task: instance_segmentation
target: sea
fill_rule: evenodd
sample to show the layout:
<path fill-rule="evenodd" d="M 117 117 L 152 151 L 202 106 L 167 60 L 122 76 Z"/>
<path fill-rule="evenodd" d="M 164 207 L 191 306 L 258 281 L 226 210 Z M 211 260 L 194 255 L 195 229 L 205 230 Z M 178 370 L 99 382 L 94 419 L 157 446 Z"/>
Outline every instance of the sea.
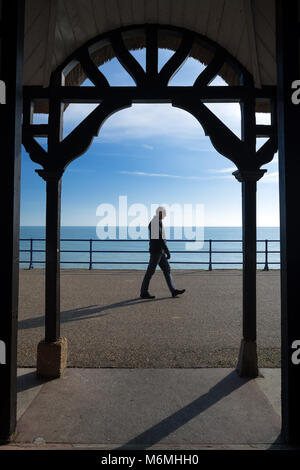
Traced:
<path fill-rule="evenodd" d="M 149 252 L 148 227 L 143 227 L 132 232 L 123 227 L 114 227 L 110 232 L 99 234 L 96 226 L 62 226 L 60 240 L 61 268 L 84 269 L 146 269 L 149 258 Z M 201 233 L 201 238 L 195 227 L 184 228 L 172 227 L 166 229 L 166 237 L 171 256 L 170 262 L 172 269 L 196 269 L 207 270 L 211 267 L 213 269 L 242 269 L 242 227 L 204 227 Z M 45 268 L 45 226 L 20 226 L 20 269 L 26 269 Z M 279 227 L 257 227 L 257 269 L 280 269 L 280 234 Z M 268 253 L 266 257 L 266 245 Z"/>

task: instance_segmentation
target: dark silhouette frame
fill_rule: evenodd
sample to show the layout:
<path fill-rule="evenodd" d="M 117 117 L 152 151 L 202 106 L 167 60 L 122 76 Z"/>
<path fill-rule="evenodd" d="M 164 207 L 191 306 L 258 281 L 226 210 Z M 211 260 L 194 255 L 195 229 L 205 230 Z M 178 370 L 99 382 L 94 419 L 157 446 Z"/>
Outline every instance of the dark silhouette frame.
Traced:
<path fill-rule="evenodd" d="M 295 339 L 299 339 L 300 319 L 297 308 L 299 281 L 297 250 L 299 236 L 295 226 L 295 215 L 298 211 L 299 137 L 300 108 L 291 102 L 291 83 L 299 77 L 299 6 L 297 0 L 276 0 L 277 86 L 255 89 L 252 77 L 223 49 L 202 36 L 171 26 L 169 30 L 176 31 L 187 38 L 159 80 L 155 75 L 156 57 L 155 25 L 144 25 L 147 29 L 147 75 L 149 82 L 143 82 L 144 76 L 123 47 L 120 33 L 134 28 L 123 28 L 112 33 L 116 54 L 137 79 L 139 85 L 135 88 L 109 87 L 91 62 L 85 44 L 52 74 L 49 87 L 23 87 L 23 142 L 31 158 L 44 168 L 38 172 L 46 180 L 47 194 L 47 232 L 46 339 L 51 342 L 59 337 L 59 255 L 60 193 L 61 177 L 67 165 L 85 151 L 104 121 L 110 114 L 139 101 L 169 102 L 190 112 L 198 119 L 217 150 L 236 163 L 238 171 L 235 175 L 242 183 L 243 211 L 244 267 L 243 297 L 244 335 L 240 356 L 242 372 L 250 374 L 242 358 L 250 357 L 252 375 L 255 370 L 255 269 L 253 248 L 255 244 L 256 182 L 263 174 L 262 164 L 270 161 L 276 148 L 278 130 L 280 183 L 282 330 L 282 429 L 285 442 L 299 444 L 299 366 L 291 361 L 291 347 Z M 1 77 L 6 85 L 6 104 L 1 106 L 3 173 L 8 178 L 9 186 L 6 196 L 8 215 L 5 227 L 8 255 L 5 267 L 4 307 L 1 334 L 6 345 L 7 363 L 0 365 L 0 439 L 7 440 L 14 435 L 16 420 L 16 366 L 18 291 L 18 261 L 21 125 L 23 50 L 24 38 L 24 0 L 11 0 L 11 2 L 1 2 L 1 55 L 0 59 Z M 166 81 L 189 48 L 190 33 L 212 47 L 216 53 L 193 87 L 167 87 Z M 240 102 L 242 113 L 242 140 L 234 138 L 212 113 L 207 112 L 201 100 L 220 102 Z M 69 102 L 98 102 L 104 102 L 66 138 L 62 140 L 62 115 L 65 104 Z M 240 72 L 241 83 L 227 87 L 212 87 L 206 86 L 214 72 L 220 71 L 217 65 L 225 59 Z M 75 59 L 82 64 L 95 87 L 63 86 L 61 71 L 69 64 L 71 69 Z M 271 126 L 257 126 L 255 122 L 255 108 L 269 102 L 272 118 Z M 49 121 L 47 125 L 34 125 L 32 121 L 33 108 L 42 102 L 49 108 Z M 263 136 L 270 138 L 259 152 L 255 152 L 255 138 Z M 48 152 L 44 151 L 35 140 L 36 135 L 48 138 Z M 243 152 L 246 147 L 248 152 L 245 159 Z M 109 34 L 97 38 L 108 38 Z"/>

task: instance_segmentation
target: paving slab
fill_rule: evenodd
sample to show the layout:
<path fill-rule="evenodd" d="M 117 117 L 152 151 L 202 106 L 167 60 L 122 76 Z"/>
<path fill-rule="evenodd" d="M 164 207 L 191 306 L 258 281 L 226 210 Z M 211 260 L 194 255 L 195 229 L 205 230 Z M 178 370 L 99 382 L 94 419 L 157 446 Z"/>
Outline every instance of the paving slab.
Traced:
<path fill-rule="evenodd" d="M 46 448 L 50 446 L 65 448 L 76 448 L 137 449 L 164 448 L 168 449 L 193 448 L 259 448 L 264 449 L 280 445 L 279 437 L 281 422 L 276 405 L 280 396 L 280 371 L 276 369 L 264 369 L 264 378 L 249 380 L 239 377 L 235 370 L 229 368 L 215 369 L 211 368 L 189 369 L 90 369 L 68 368 L 62 378 L 45 382 L 34 395 L 31 402 L 19 419 L 17 427 L 17 437 L 12 445 L 16 448 Z M 31 381 L 35 389 L 36 381 L 31 371 L 27 371 L 27 386 Z M 21 373 L 26 375 L 26 369 Z"/>

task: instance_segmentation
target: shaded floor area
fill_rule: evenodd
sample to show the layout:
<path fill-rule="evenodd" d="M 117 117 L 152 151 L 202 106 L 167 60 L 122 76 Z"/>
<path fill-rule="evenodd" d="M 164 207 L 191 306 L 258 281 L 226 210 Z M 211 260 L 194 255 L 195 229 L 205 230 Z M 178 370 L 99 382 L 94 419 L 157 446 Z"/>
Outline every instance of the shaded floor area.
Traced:
<path fill-rule="evenodd" d="M 173 275 L 177 288 L 186 288 L 186 294 L 175 299 L 171 298 L 161 271 L 157 270 L 151 282 L 150 291 L 157 296 L 152 301 L 139 299 L 139 291 L 144 272 L 136 270 L 121 271 L 117 270 L 70 270 L 61 271 L 61 335 L 68 337 L 68 366 L 75 367 L 159 368 L 225 367 L 235 368 L 242 334 L 242 272 L 237 270 L 215 270 L 211 272 L 198 270 L 174 270 Z M 35 367 L 37 343 L 44 338 L 44 269 L 20 270 L 20 283 L 18 349 L 18 367 Z M 280 367 L 280 271 L 257 271 L 257 341 L 260 367 Z"/>
<path fill-rule="evenodd" d="M 63 378 L 46 382 L 37 379 L 33 369 L 19 369 L 18 416 L 17 435 L 14 443 L 7 447 L 45 448 L 49 446 L 66 448 L 147 449 L 214 448 L 237 449 L 248 448 L 259 449 L 280 448 L 280 369 L 262 369 L 263 376 L 253 380 L 243 379 L 232 369 L 96 369 L 86 369 L 68 368 Z"/>

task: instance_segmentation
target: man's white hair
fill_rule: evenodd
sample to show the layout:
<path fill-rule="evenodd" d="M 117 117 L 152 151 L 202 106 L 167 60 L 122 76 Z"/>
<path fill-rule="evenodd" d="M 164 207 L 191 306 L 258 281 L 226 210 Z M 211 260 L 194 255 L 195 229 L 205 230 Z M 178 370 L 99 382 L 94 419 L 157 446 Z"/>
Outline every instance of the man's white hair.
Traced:
<path fill-rule="evenodd" d="M 156 214 L 159 215 L 157 214 L 162 213 L 166 214 L 166 208 L 162 206 L 159 206 L 156 210 Z"/>

